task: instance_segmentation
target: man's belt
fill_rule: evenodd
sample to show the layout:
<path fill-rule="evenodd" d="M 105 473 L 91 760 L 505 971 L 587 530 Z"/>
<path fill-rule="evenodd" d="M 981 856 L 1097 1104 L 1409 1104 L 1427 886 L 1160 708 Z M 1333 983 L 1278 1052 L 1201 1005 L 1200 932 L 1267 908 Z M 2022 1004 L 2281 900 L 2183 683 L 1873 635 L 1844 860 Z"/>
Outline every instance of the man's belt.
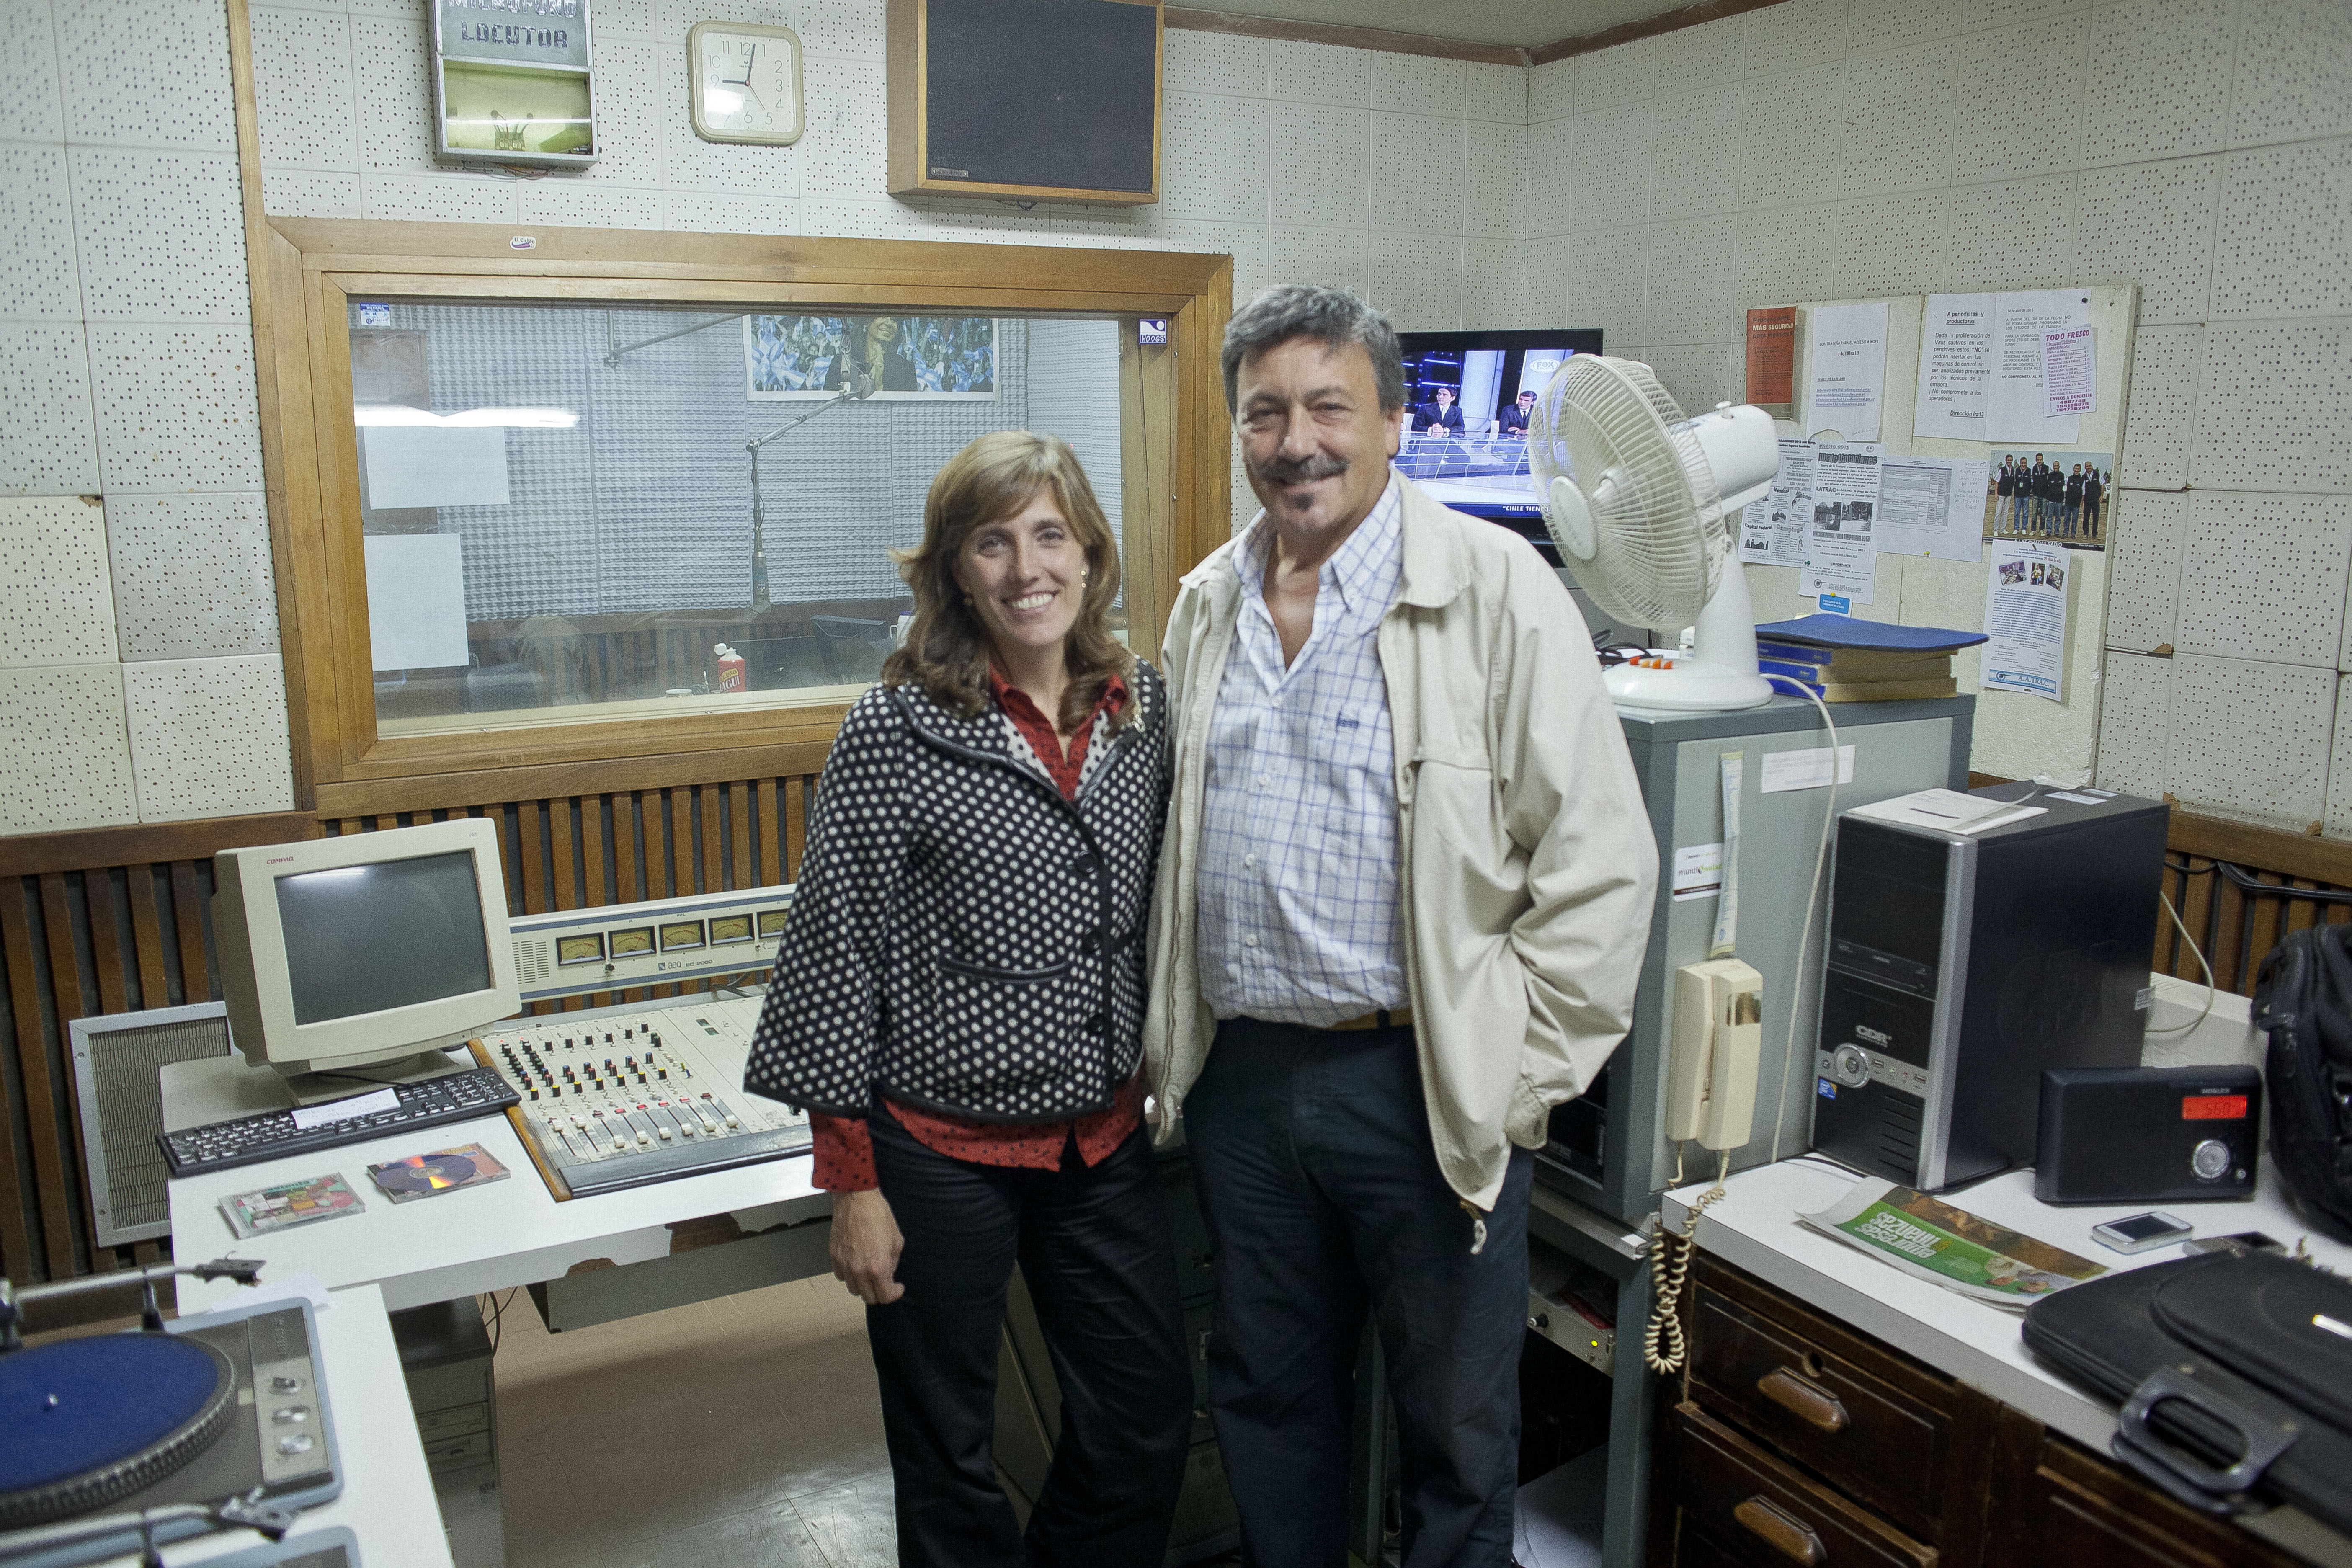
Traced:
<path fill-rule="evenodd" d="M 1414 1017 L 1410 1006 L 1394 1009 L 1381 1009 L 1324 1027 L 1331 1031 L 1359 1031 L 1414 1026 Z"/>

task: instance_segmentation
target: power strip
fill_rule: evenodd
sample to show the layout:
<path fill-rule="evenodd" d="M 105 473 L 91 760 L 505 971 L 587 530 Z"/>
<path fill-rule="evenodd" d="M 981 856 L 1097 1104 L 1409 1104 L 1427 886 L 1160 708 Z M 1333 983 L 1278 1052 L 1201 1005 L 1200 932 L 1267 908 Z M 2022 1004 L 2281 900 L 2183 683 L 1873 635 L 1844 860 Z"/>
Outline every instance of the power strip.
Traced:
<path fill-rule="evenodd" d="M 792 883 L 770 887 L 516 917 L 509 921 L 521 999 L 528 1003 L 768 968 L 773 961 L 794 893 Z"/>

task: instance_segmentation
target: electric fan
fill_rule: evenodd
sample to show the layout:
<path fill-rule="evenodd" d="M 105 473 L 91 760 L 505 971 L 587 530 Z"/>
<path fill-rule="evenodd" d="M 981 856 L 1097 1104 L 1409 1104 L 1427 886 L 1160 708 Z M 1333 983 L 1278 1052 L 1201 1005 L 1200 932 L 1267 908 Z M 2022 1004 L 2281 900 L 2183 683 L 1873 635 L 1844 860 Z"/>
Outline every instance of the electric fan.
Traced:
<path fill-rule="evenodd" d="M 1739 509 L 1767 492 L 1779 467 L 1777 437 L 1769 416 L 1755 406 L 1724 405 L 1687 419 L 1643 363 L 1600 355 L 1575 354 L 1566 361 L 1539 398 L 1529 436 L 1530 464 L 1546 521 L 1579 585 L 1619 622 L 1658 629 L 1696 627 L 1688 651 L 1659 651 L 1604 672 L 1610 696 L 1624 706 L 1673 710 L 1723 710 L 1758 707 L 1771 699 L 1772 688 L 1758 672 L 1752 607 L 1742 571 L 1734 562 Z"/>

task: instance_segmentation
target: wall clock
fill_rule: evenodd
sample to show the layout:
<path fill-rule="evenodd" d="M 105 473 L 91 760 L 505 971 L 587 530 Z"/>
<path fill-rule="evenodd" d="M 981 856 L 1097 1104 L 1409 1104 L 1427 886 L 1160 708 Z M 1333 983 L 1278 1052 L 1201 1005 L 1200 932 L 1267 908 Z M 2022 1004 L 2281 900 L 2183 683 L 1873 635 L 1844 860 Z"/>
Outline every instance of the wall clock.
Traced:
<path fill-rule="evenodd" d="M 434 0 L 436 153 L 446 159 L 559 167 L 585 166 L 596 158 L 588 0 Z"/>
<path fill-rule="evenodd" d="M 691 125 L 698 135 L 710 142 L 785 146 L 797 141 L 804 129 L 802 47 L 798 36 L 789 27 L 708 20 L 696 24 L 688 33 Z"/>

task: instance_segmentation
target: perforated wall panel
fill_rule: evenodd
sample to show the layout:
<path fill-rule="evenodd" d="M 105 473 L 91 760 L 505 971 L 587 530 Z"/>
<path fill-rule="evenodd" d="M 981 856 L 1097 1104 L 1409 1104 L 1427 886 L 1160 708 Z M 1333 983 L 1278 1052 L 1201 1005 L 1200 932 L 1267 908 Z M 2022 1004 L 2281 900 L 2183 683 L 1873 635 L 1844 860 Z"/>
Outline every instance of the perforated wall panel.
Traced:
<path fill-rule="evenodd" d="M 1614 107 L 1593 109 L 1588 100 L 1586 107 L 1568 120 L 1567 147 L 1570 220 L 1580 230 L 1644 221 L 1651 216 L 1643 193 L 1650 183 L 1651 157 L 1648 119 L 1639 112 L 1624 112 Z"/>
<path fill-rule="evenodd" d="M 1950 195 L 1942 189 L 1871 197 L 1840 204 L 1833 219 L 1840 240 L 1834 249 L 1834 292 L 1838 299 L 1873 298 L 1928 291 L 1947 264 L 1950 243 Z"/>
<path fill-rule="evenodd" d="M 1936 44 L 1852 60 L 1840 68 L 1833 113 L 1816 127 L 1830 143 L 1832 160 L 1841 169 L 1870 168 L 1872 186 L 1885 190 L 1945 184 L 1953 177 L 1951 127 L 1958 100 L 1955 81 L 1958 49 L 1952 43 Z"/>
<path fill-rule="evenodd" d="M 1738 267 L 1738 302 L 1742 309 L 1832 298 L 1832 241 L 1827 226 L 1806 214 L 1791 221 L 1740 225 L 1734 237 Z"/>
<path fill-rule="evenodd" d="M 1464 254 L 1458 240 L 1440 236 L 1374 236 L 1371 245 L 1370 302 L 1390 316 L 1400 331 L 1459 330 L 1462 326 Z"/>
<path fill-rule="evenodd" d="M 2337 679 L 2337 693 L 2324 832 L 2333 837 L 2352 837 L 2352 680 Z"/>
<path fill-rule="evenodd" d="M 249 315 L 240 181 L 234 154 L 93 148 L 74 148 L 71 156 L 80 268 L 87 314 L 92 321 L 247 321 Z"/>
<path fill-rule="evenodd" d="M 2084 78 L 2088 15 L 2082 12 L 2051 19 L 2032 27 L 1977 33 L 1957 45 L 1958 98 L 1967 109 L 1956 116 L 1953 126 L 1954 177 L 1961 181 L 2003 179 L 2071 167 L 2079 160 L 2084 109 Z"/>
<path fill-rule="evenodd" d="M 277 654 L 229 658 L 142 662 L 122 666 L 140 819 L 151 822 L 290 810 L 294 807 L 281 662 Z"/>
<path fill-rule="evenodd" d="M 0 667 L 84 664 L 113 658 L 114 618 L 106 580 L 107 517 L 103 510 L 77 497 L 0 499 Z"/>
<path fill-rule="evenodd" d="M 2211 252 L 2218 209 L 2221 159 L 2201 158 L 2085 171 L 2081 177 L 2081 205 L 2077 226 L 2076 269 L 2081 279 L 2131 280 L 2141 284 L 2140 322 L 2198 321 L 2206 318 Z"/>
<path fill-rule="evenodd" d="M 279 647 L 268 520 L 262 495 L 249 494 L 121 495 L 108 504 L 108 530 L 121 659 L 131 660 L 215 658 L 277 652 Z"/>
<path fill-rule="evenodd" d="M 2107 606 L 2106 647 L 2145 654 L 2167 644 L 2179 645 L 2178 625 L 2182 555 L 2189 522 L 2190 500 L 2183 494 L 2127 489 L 2121 492 L 2112 511 L 2110 547 L 2113 571 Z M 2107 730 L 2103 717 L 2102 736 Z"/>
<path fill-rule="evenodd" d="M 1722 342 L 1741 335 L 1745 319 L 1735 303 L 1737 258 L 1723 238 L 1720 221 L 1703 218 L 1648 226 L 1645 230 L 1646 344 Z"/>
<path fill-rule="evenodd" d="M 1461 168 L 1465 144 L 1463 126 L 1456 121 L 1403 114 L 1374 117 L 1370 140 L 1371 170 L 1370 222 L 1382 230 L 1433 230 L 1458 234 L 1465 221 L 1464 184 L 1450 172 Z"/>
<path fill-rule="evenodd" d="M 89 330 L 100 450 L 106 488 L 110 491 L 197 489 L 257 490 L 262 485 L 251 332 L 243 326 L 92 325 Z"/>
<path fill-rule="evenodd" d="M 661 186 L 666 121 L 687 121 L 686 51 L 671 39 L 667 47 L 653 42 L 615 39 L 609 42 L 600 34 L 596 39 L 594 85 L 598 161 L 571 183 L 646 187 L 649 194 Z M 808 102 L 831 104 L 841 100 L 812 63 L 804 62 L 803 90 Z M 782 156 L 792 156 L 796 150 L 782 150 Z"/>
<path fill-rule="evenodd" d="M 1159 216 L 1190 221 L 1265 222 L 1267 172 L 1271 153 L 1266 106 L 1261 101 L 1207 99 L 1168 93 L 1162 142 L 1162 195 Z"/>
<path fill-rule="evenodd" d="M 356 131 L 357 105 L 351 18 L 331 11 L 256 5 L 249 12 L 253 37 L 261 156 L 265 168 L 282 166 L 355 171 L 360 167 Z M 597 59 L 600 95 L 605 58 L 600 15 Z"/>
<path fill-rule="evenodd" d="M 2352 132 L 2352 96 L 2345 90 L 2346 79 L 2352 74 L 2352 10 L 2336 0 L 2242 0 L 2237 70 L 2247 88 L 2233 94 L 2230 142 L 2234 146 Z"/>
<path fill-rule="evenodd" d="M 434 170 L 429 26 L 421 4 L 396 16 L 352 16 L 351 34 L 358 103 L 357 142 L 362 168 L 370 172 L 420 173 Z M 374 199 L 374 182 L 370 181 L 368 195 Z"/>
<path fill-rule="evenodd" d="M 26 834 L 122 825 L 139 820 L 120 665 L 110 660 L 88 665 L 0 669 L 0 833 Z"/>
<path fill-rule="evenodd" d="M 2179 640 L 2182 651 L 2307 665 L 2333 665 L 2338 653 L 2347 562 L 2352 559 L 2352 509 L 2337 497 L 2240 494 L 2194 496 L 2185 552 Z"/>
<path fill-rule="evenodd" d="M 1360 232 L 1278 227 L 1271 232 L 1268 262 L 1271 281 L 1309 283 L 1344 288 L 1362 298 L 1369 295 L 1369 241 Z M 1245 296 L 1236 288 L 1235 305 L 1245 302 Z"/>
<path fill-rule="evenodd" d="M 2347 213 L 2352 213 L 2352 142 L 2340 141 L 2275 147 L 2231 154 L 2223 161 L 2221 213 L 2215 258 L 2211 310 L 2215 318 L 2352 312 L 2352 267 L 2347 267 Z"/>
<path fill-rule="evenodd" d="M 234 152 L 236 136 L 225 6 L 192 0 L 60 0 L 55 9 L 67 137 L 69 142 Z M 123 91 L 122 61 L 147 62 L 134 90 Z"/>
<path fill-rule="evenodd" d="M 2261 823 L 2298 833 L 2324 815 L 2337 675 L 2334 669 L 2185 655 L 2175 659 L 2168 770 L 2172 791 L 2187 809 Z"/>
<path fill-rule="evenodd" d="M 0 405 L 9 412 L 0 423 L 0 494 L 43 494 L 93 492 L 99 489 L 99 468 L 84 330 L 79 325 L 0 323 Z"/>
<path fill-rule="evenodd" d="M 1163 37 L 1163 91 L 1256 97 L 1265 93 L 1267 47 L 1261 41 L 1240 35 L 1170 28 Z"/>
<path fill-rule="evenodd" d="M 2093 13 L 2084 153 L 2086 163 L 2137 163 L 2209 151 L 2222 144 L 2234 52 L 2236 0 L 2135 0 L 2096 7 Z"/>
<path fill-rule="evenodd" d="M 2134 488 L 2178 489 L 2187 485 L 2193 419 L 2205 331 L 2201 325 L 2141 327 L 2135 335 L 2132 374 L 2121 460 L 2124 479 Z"/>
<path fill-rule="evenodd" d="M 62 139 L 62 108 L 58 88 L 54 29 L 47 0 L 0 0 L 0 137 L 55 142 Z"/>
<path fill-rule="evenodd" d="M 797 0 L 793 20 L 809 52 L 853 55 L 880 59 L 887 47 L 883 8 L 868 0 Z"/>
<path fill-rule="evenodd" d="M 1524 127 L 1482 121 L 1464 122 L 1465 152 L 1460 172 L 1465 205 L 1464 226 L 1467 233 L 1495 236 L 1516 236 L 1528 232 L 1529 176 L 1539 172 L 1538 162 L 1529 157 L 1528 134 Z"/>
<path fill-rule="evenodd" d="M 1061 436 L 1076 453 L 1116 537 L 1121 534 L 1123 507 L 1120 449 L 1119 353 L 1124 323 L 1106 321 L 1038 321 L 1004 323 L 1003 331 L 1026 336 L 1027 391 L 1024 427 Z"/>
<path fill-rule="evenodd" d="M 2342 437 L 2352 426 L 2352 323 L 2216 324 L 2207 331 L 2203 384 L 2197 406 L 2190 478 L 2194 485 L 2228 489 L 2352 491 L 2352 448 Z"/>
<path fill-rule="evenodd" d="M 1639 228 L 1574 232 L 1559 246 L 1558 263 L 1562 282 L 1562 307 L 1565 324 L 1600 327 L 1603 331 L 1604 351 L 1612 355 L 1640 358 L 1644 338 L 1645 303 L 1643 268 L 1644 238 Z"/>
<path fill-rule="evenodd" d="M 1940 271 L 1952 292 L 2065 287 L 2076 274 L 2073 259 L 2078 179 L 2072 173 L 1959 189 L 1952 195 L 1950 251 Z"/>
<path fill-rule="evenodd" d="M 2171 786 L 2168 760 L 2172 660 L 2110 651 L 2104 671 L 2095 783 L 2102 788 L 2159 799 Z"/>
<path fill-rule="evenodd" d="M 61 147 L 0 144 L 0 319 L 21 321 L 75 321 L 81 313 L 75 259 L 71 199 L 66 153 Z"/>

